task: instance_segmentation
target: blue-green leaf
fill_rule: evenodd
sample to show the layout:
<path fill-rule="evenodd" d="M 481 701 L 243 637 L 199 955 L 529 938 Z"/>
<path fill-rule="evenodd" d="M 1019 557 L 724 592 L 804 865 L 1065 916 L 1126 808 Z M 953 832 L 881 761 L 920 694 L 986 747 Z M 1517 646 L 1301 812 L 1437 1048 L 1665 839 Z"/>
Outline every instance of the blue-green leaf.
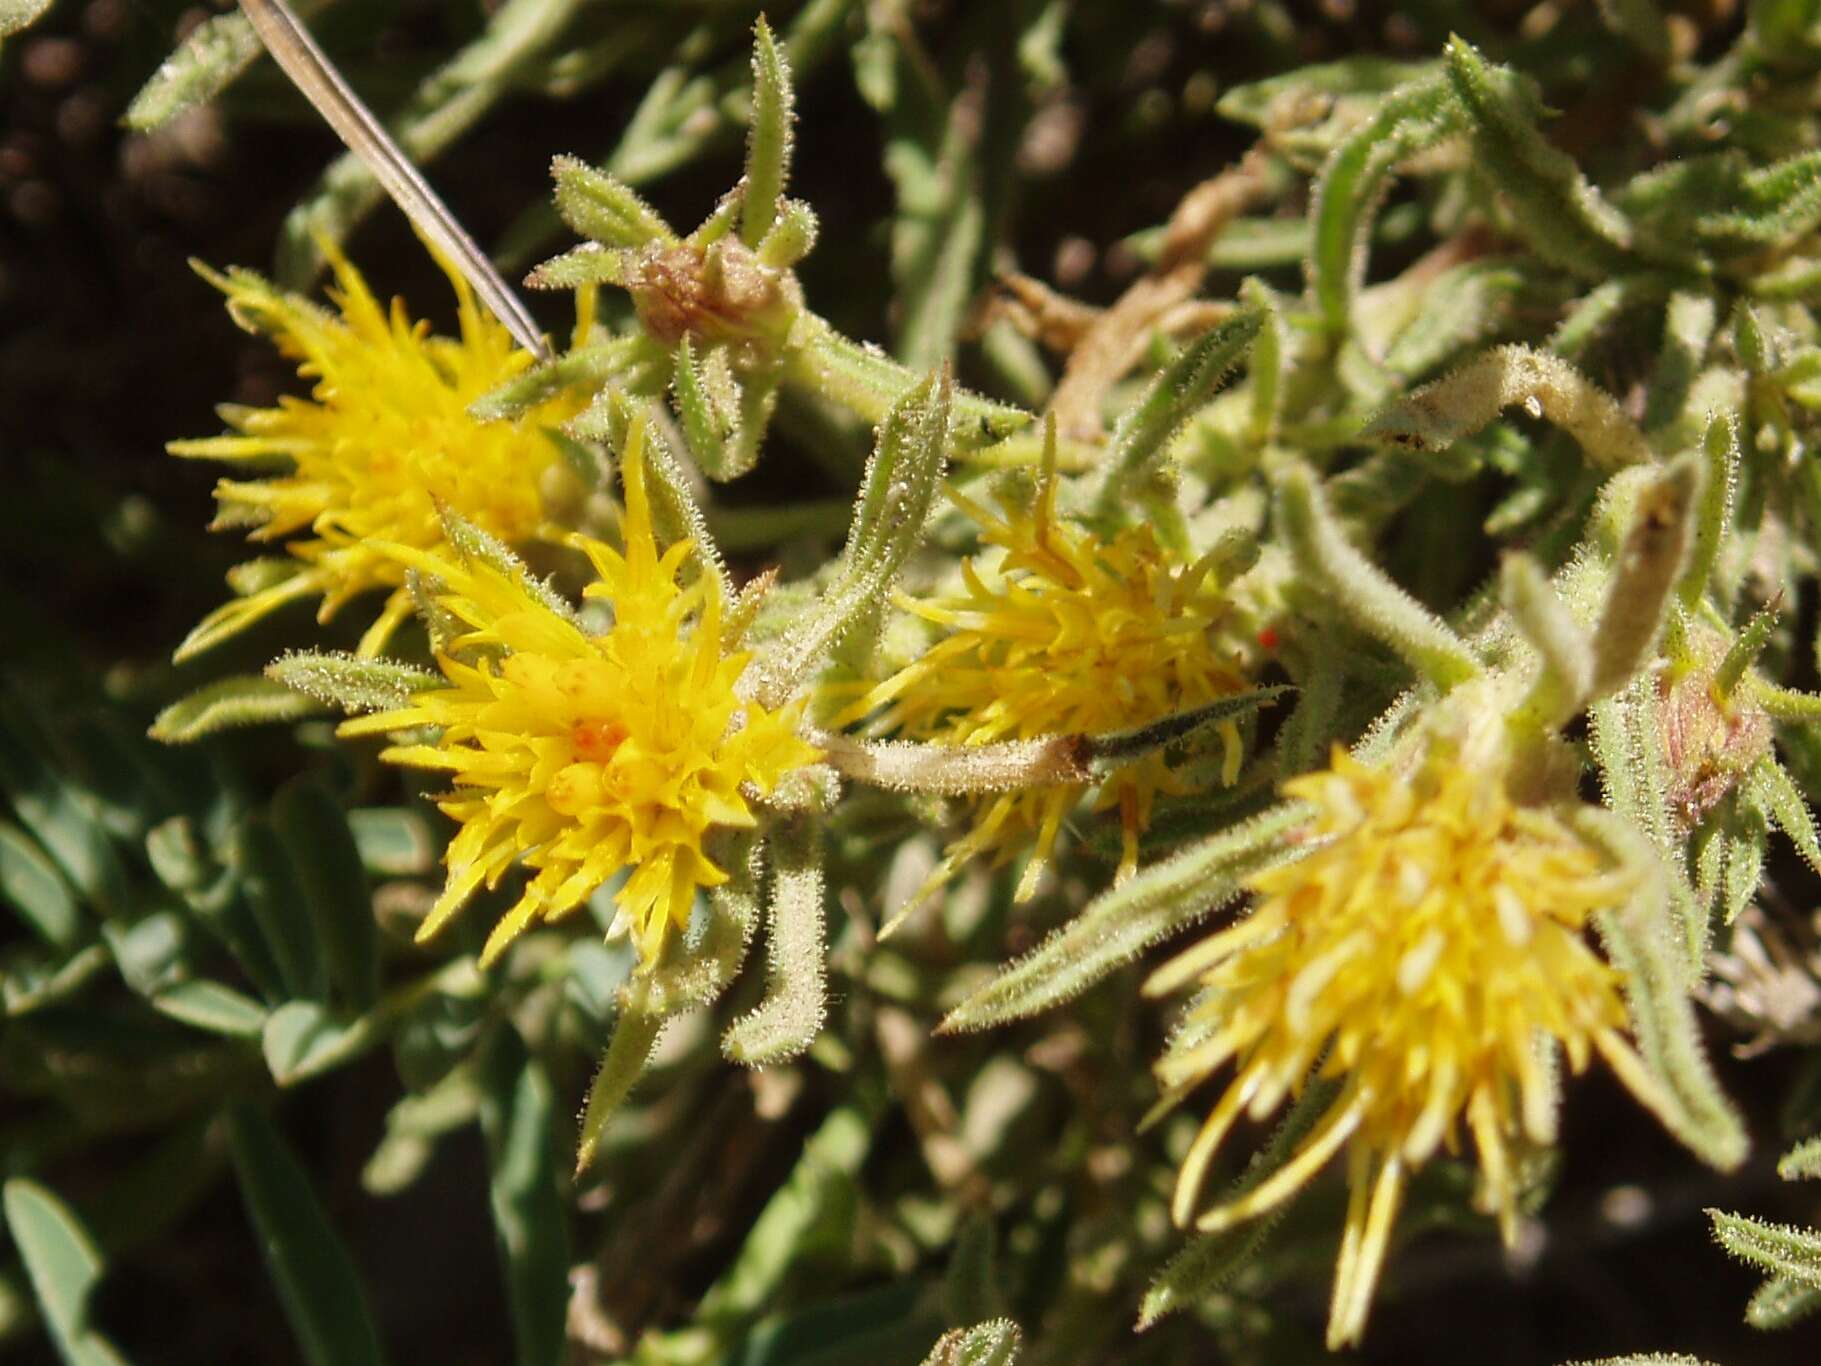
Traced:
<path fill-rule="evenodd" d="M 490 1166 L 490 1205 L 500 1246 L 520 1366 L 561 1366 L 565 1354 L 570 1250 L 557 1153 L 558 1102 L 549 1078 L 510 1024 L 501 1022 L 479 1068 L 482 1091 L 480 1118 Z"/>
<path fill-rule="evenodd" d="M 310 1366 L 376 1366 L 385 1361 L 353 1260 L 331 1225 L 303 1169 L 265 1115 L 248 1103 L 231 1106 L 225 1117 L 230 1152 L 242 1195 L 268 1268 L 303 1356 Z"/>
<path fill-rule="evenodd" d="M 104 1270 L 101 1255 L 75 1215 L 52 1193 L 31 1180 L 16 1179 L 5 1182 L 3 1199 L 7 1228 L 25 1263 L 40 1310 L 66 1366 L 124 1366 L 124 1358 L 88 1323 L 89 1299 Z"/>

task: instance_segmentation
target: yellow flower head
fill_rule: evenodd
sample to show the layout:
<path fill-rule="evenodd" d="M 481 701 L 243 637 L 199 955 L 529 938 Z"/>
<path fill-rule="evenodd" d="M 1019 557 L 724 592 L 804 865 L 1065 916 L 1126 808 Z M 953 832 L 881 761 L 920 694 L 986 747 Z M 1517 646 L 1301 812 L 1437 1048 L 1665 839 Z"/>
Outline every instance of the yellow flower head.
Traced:
<path fill-rule="evenodd" d="M 1173 1209 L 1179 1224 L 1192 1218 L 1210 1160 L 1240 1115 L 1264 1119 L 1316 1074 L 1337 1084 L 1333 1102 L 1288 1163 L 1247 1193 L 1198 1217 L 1202 1229 L 1222 1229 L 1270 1210 L 1302 1187 L 1342 1146 L 1349 1146 L 1350 1197 L 1328 1329 L 1331 1348 L 1359 1340 L 1407 1175 L 1444 1145 L 1456 1151 L 1462 1119 L 1481 1160 L 1481 1206 L 1498 1215 L 1507 1240 L 1514 1234 L 1518 1188 L 1514 1140 L 1548 1145 L 1555 1136 L 1555 1086 L 1544 1040 L 1558 1043 L 1575 1073 L 1598 1051 L 1633 1090 L 1648 1095 L 1652 1085 L 1627 1041 L 1619 975 L 1591 951 L 1584 936 L 1590 916 L 1621 904 L 1634 889 L 1634 876 L 1611 866 L 1554 811 L 1513 803 L 1500 764 L 1466 764 L 1451 746 L 1435 742 L 1422 769 L 1409 777 L 1362 765 L 1337 748 L 1330 769 L 1291 780 L 1283 791 L 1312 805 L 1308 855 L 1253 877 L 1257 905 L 1251 915 L 1182 954 L 1151 981 L 1153 993 L 1196 982 L 1202 990 L 1158 1074 L 1171 1102 L 1231 1062 L 1235 1072 L 1183 1161 Z"/>
<path fill-rule="evenodd" d="M 402 564 L 375 548 L 378 540 L 426 549 L 441 544 L 443 508 L 511 545 L 521 545 L 545 530 L 539 482 L 560 454 L 541 429 L 564 421 L 580 409 L 578 400 L 561 395 L 512 420 L 481 422 L 469 415 L 468 405 L 526 368 L 532 360 L 478 304 L 464 278 L 438 258 L 458 295 L 460 338 L 430 335 L 427 323 L 412 323 L 399 299 L 384 309 L 354 267 L 325 241 L 338 286 L 331 293 L 339 318 L 240 269 L 224 276 L 196 266 L 228 299 L 230 312 L 244 327 L 265 332 L 314 386 L 310 398 L 282 397 L 275 408 L 222 407 L 234 435 L 169 443 L 170 453 L 248 465 L 253 473 L 277 460 L 289 470 L 261 477 L 218 481 L 216 529 L 248 526 L 252 542 L 286 542 L 290 565 L 254 561 L 231 577 L 243 593 L 201 621 L 176 652 L 179 660 L 204 651 L 292 600 L 321 596 L 318 620 L 326 623 L 348 600 L 374 589 L 393 590 L 378 618 L 361 642 L 360 654 L 377 654 L 411 609 Z"/>
<path fill-rule="evenodd" d="M 1128 528 L 1107 539 L 1056 518 L 1054 476 L 1047 471 L 1033 508 L 1006 507 L 1001 518 L 952 489 L 949 496 L 981 529 L 982 541 L 1004 553 L 991 569 L 978 558 L 961 565 L 965 592 L 922 600 L 902 599 L 901 606 L 950 632 L 920 658 L 874 688 L 839 719 L 851 720 L 883 707 L 874 728 L 904 737 L 965 746 L 1059 734 L 1101 734 L 1139 727 L 1245 689 L 1238 654 L 1220 638 L 1229 607 L 1214 573 L 1214 554 L 1184 567 L 1159 548 L 1148 526 Z M 1017 895 L 1030 896 L 1065 818 L 1088 790 L 1083 783 L 1058 783 L 979 798 L 974 828 L 952 847 L 937 880 L 976 854 L 998 846 L 1002 860 L 1035 834 L 1036 848 Z M 1136 867 L 1138 838 L 1160 793 L 1178 795 L 1192 790 L 1155 751 L 1100 784 L 1094 810 L 1120 810 L 1123 839 L 1121 879 Z M 1226 747 L 1225 782 L 1233 781 L 1242 755 L 1238 731 L 1230 722 L 1221 728 Z"/>
<path fill-rule="evenodd" d="M 436 659 L 449 685 L 418 692 L 407 706 L 343 723 L 344 736 L 436 727 L 435 739 L 395 744 L 380 755 L 389 762 L 450 773 L 456 787 L 440 808 L 461 824 L 445 855 L 448 883 L 418 932 L 420 942 L 438 932 L 480 885 L 495 886 L 516 860 L 535 870 L 520 898 L 488 937 L 481 960 L 489 964 L 528 924 L 564 916 L 622 868 L 631 872 L 616 898 L 620 924 L 633 934 L 642 966 L 654 964 L 671 928 L 686 925 L 697 889 L 727 881 L 705 847 L 715 831 L 756 825 L 748 796 L 770 794 L 785 776 L 820 757 L 796 732 L 798 705 L 768 712 L 735 692 L 748 656 L 722 648 L 723 607 L 717 579 L 703 572 L 686 586 L 678 582 L 692 543 L 680 541 L 660 554 L 653 533 L 639 426 L 630 439 L 624 465 L 624 552 L 582 535 L 570 538 L 597 572 L 583 594 L 608 604 L 614 621 L 604 635 L 590 635 L 567 606 L 505 556 L 390 544 L 377 547 L 393 564 L 422 574 L 437 610 L 453 623 Z"/>

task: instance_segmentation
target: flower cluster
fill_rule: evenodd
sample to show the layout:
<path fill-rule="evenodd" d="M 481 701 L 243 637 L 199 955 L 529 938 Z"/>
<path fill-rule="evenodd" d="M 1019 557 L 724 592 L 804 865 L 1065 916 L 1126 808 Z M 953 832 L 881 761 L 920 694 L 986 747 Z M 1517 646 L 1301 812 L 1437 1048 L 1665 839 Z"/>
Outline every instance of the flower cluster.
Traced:
<path fill-rule="evenodd" d="M 1212 553 L 1189 565 L 1177 563 L 1160 548 L 1148 526 L 1128 527 L 1107 539 L 1056 516 L 1054 476 L 1049 476 L 1029 509 L 1006 503 L 1001 516 L 952 489 L 949 498 L 980 527 L 982 542 L 1002 553 L 962 562 L 963 592 L 900 601 L 906 609 L 949 633 L 914 661 L 874 687 L 840 719 L 849 720 L 877 711 L 874 730 L 962 747 L 1063 734 L 1098 735 L 1142 726 L 1244 690 L 1243 655 L 1228 639 L 1229 608 Z M 1036 849 L 1017 890 L 1021 899 L 1031 895 L 1064 821 L 1088 791 L 1088 784 L 1063 782 L 979 797 L 973 828 L 949 849 L 948 868 L 995 847 L 1003 860 L 1033 837 Z M 1118 809 L 1122 833 L 1121 880 L 1136 868 L 1139 840 L 1160 794 L 1183 795 L 1193 788 L 1154 750 L 1098 785 L 1093 810 Z M 1229 721 L 1219 728 L 1225 748 L 1222 779 L 1231 784 L 1244 754 L 1238 729 Z"/>
<path fill-rule="evenodd" d="M 1290 780 L 1283 790 L 1311 807 L 1306 856 L 1253 877 L 1257 906 L 1250 915 L 1183 953 L 1152 980 L 1153 991 L 1195 983 L 1201 992 L 1157 1074 L 1176 1099 L 1229 1064 L 1234 1072 L 1182 1164 L 1174 1204 L 1179 1223 L 1192 1219 L 1211 1159 L 1241 1115 L 1261 1120 L 1318 1077 L 1337 1084 L 1332 1102 L 1293 1157 L 1254 1189 L 1195 1218 L 1208 1231 L 1265 1213 L 1293 1194 L 1345 1146 L 1351 1191 L 1328 1335 L 1333 1348 L 1359 1339 L 1407 1176 L 1442 1147 L 1456 1149 L 1463 1121 L 1481 1161 L 1483 1207 L 1496 1214 L 1508 1239 L 1514 1231 L 1519 1190 L 1517 1147 L 1554 1141 L 1556 1088 L 1545 1040 L 1558 1045 L 1577 1074 L 1597 1051 L 1633 1089 L 1649 1087 L 1624 1032 L 1627 1018 L 1618 974 L 1593 953 L 1584 936 L 1591 917 L 1621 905 L 1635 889 L 1635 876 L 1610 865 L 1557 810 L 1515 803 L 1499 764 L 1470 762 L 1437 740 L 1414 775 L 1367 767 L 1337 748 L 1330 769 Z"/>
<path fill-rule="evenodd" d="M 442 543 L 442 513 L 447 510 L 514 547 L 547 533 L 541 484 L 561 456 L 544 431 L 576 414 L 580 401 L 560 393 L 511 421 L 481 422 L 469 414 L 470 404 L 527 368 L 532 359 L 478 303 L 463 276 L 442 262 L 457 296 L 460 337 L 433 336 L 425 323 L 412 321 L 399 300 L 385 309 L 347 258 L 324 241 L 336 279 L 337 317 L 243 269 L 223 275 L 197 267 L 227 298 L 232 315 L 248 329 L 265 332 L 314 386 L 309 399 L 285 396 L 273 408 L 222 407 L 233 435 L 169 443 L 171 454 L 230 462 L 257 475 L 276 462 L 282 472 L 218 481 L 216 528 L 247 527 L 254 543 L 284 542 L 288 561 L 254 561 L 232 576 L 240 595 L 206 617 L 177 649 L 178 660 L 201 653 L 295 599 L 321 598 L 318 621 L 328 622 L 349 600 L 376 589 L 391 593 L 358 647 L 362 655 L 377 655 L 412 610 L 402 562 L 378 548 L 382 542 L 428 550 Z"/>
<path fill-rule="evenodd" d="M 819 758 L 796 731 L 800 703 L 773 712 L 741 698 L 736 689 L 748 657 L 725 649 L 719 581 L 705 572 L 683 583 L 691 542 L 657 548 L 646 486 L 641 428 L 635 428 L 624 462 L 624 551 L 578 534 L 570 543 L 586 554 L 597 576 L 583 595 L 610 608 L 613 624 L 600 635 L 505 554 L 373 543 L 390 564 L 422 574 L 435 609 L 454 633 L 441 643 L 436 659 L 447 685 L 416 692 L 409 704 L 343 723 L 344 736 L 434 729 L 434 739 L 395 742 L 380 756 L 393 763 L 448 773 L 456 786 L 441 808 L 461 825 L 446 853 L 449 881 L 419 931 L 420 941 L 437 933 L 481 885 L 494 886 L 519 860 L 536 872 L 487 940 L 481 962 L 492 962 L 527 925 L 567 915 L 622 869 L 631 872 L 615 897 L 620 925 L 632 933 L 643 967 L 654 964 L 671 930 L 686 925 L 697 890 L 727 880 L 709 849 L 715 832 L 757 824 L 747 793 L 769 795 L 785 776 Z"/>

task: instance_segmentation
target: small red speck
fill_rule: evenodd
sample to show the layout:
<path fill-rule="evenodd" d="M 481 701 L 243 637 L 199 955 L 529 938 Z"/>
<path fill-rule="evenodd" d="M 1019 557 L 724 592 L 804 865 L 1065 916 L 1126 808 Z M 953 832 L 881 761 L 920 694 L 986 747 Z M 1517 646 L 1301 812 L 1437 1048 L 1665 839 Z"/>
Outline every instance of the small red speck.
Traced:
<path fill-rule="evenodd" d="M 1278 647 L 1281 640 L 1276 628 L 1267 626 L 1258 632 L 1257 639 L 1259 646 L 1268 651 L 1275 651 Z"/>
<path fill-rule="evenodd" d="M 602 763 L 608 761 L 628 735 L 628 729 L 616 720 L 585 719 L 576 722 L 572 729 L 572 738 L 578 757 L 589 762 Z"/>

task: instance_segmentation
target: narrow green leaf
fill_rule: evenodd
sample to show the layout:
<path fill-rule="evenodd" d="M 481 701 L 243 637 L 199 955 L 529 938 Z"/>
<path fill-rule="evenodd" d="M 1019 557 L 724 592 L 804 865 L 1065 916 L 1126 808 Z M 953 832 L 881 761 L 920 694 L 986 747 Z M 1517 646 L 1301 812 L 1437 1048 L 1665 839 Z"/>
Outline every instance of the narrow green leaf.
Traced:
<path fill-rule="evenodd" d="M 776 220 L 790 168 L 793 138 L 794 98 L 788 60 L 774 39 L 767 20 L 761 14 L 754 28 L 752 110 L 748 139 L 740 229 L 742 241 L 757 248 Z"/>
<path fill-rule="evenodd" d="M 852 340 L 805 318 L 798 329 L 806 333 L 785 355 L 785 379 L 846 408 L 870 423 L 884 422 L 897 404 L 928 381 L 875 348 Z M 958 454 L 975 451 L 1009 437 L 1034 421 L 1031 412 L 982 397 L 964 389 L 954 391 L 952 442 Z"/>
<path fill-rule="evenodd" d="M 322 714 L 327 710 L 320 700 L 302 694 L 276 679 L 255 675 L 239 675 L 202 686 L 161 710 L 147 733 L 154 739 L 173 744 L 189 743 L 223 730 L 253 725 L 298 720 Z"/>
<path fill-rule="evenodd" d="M 1798 1144 L 1785 1153 L 1779 1160 L 1777 1169 L 1780 1177 L 1785 1180 L 1812 1179 L 1821 1178 L 1821 1137 L 1815 1137 Z"/>
<path fill-rule="evenodd" d="M 359 850 L 340 804 L 316 783 L 302 781 L 289 784 L 279 792 L 273 807 L 273 822 L 297 875 L 304 899 L 309 905 L 332 985 L 347 1008 L 362 1012 L 378 998 L 380 978 L 378 929 Z"/>
<path fill-rule="evenodd" d="M 249 1103 L 235 1103 L 224 1113 L 229 1149 L 241 1192 L 269 1271 L 302 1354 L 309 1366 L 379 1366 L 384 1358 L 356 1268 L 311 1187 L 309 1177 L 265 1115 Z"/>
<path fill-rule="evenodd" d="M 1533 249 L 1547 261 L 1590 279 L 1601 280 L 1634 266 L 1631 229 L 1623 214 L 1600 196 L 1569 156 L 1552 146 L 1537 129 L 1530 111 L 1511 88 L 1510 76 L 1490 68 L 1469 44 L 1457 36 L 1448 45 L 1446 59 L 1447 80 L 1466 118 L 1474 147 L 1474 164 L 1505 196 L 1509 209 Z"/>
<path fill-rule="evenodd" d="M 32 1180 L 17 1178 L 4 1183 L 3 1203 L 8 1230 L 25 1264 L 39 1308 L 66 1366 L 125 1366 L 125 1360 L 89 1323 L 89 1300 L 104 1271 L 101 1255 L 75 1215 L 53 1194 Z"/>
<path fill-rule="evenodd" d="M 45 739 L 29 709 L 15 693 L 0 694 L 0 789 L 11 803 L 14 815 L 87 902 L 107 916 L 123 911 L 130 904 L 125 870 L 109 834 L 88 794 L 48 759 Z"/>
<path fill-rule="evenodd" d="M 1712 684 L 1715 694 L 1723 702 L 1729 699 L 1747 671 L 1753 666 L 1768 644 L 1782 613 L 1773 604 L 1755 613 L 1731 643 L 1715 671 Z"/>
<path fill-rule="evenodd" d="M 800 1247 L 829 1217 L 831 1209 L 850 1208 L 859 1197 L 856 1185 L 861 1168 L 873 1150 L 874 1133 L 885 1107 L 882 1087 L 863 1084 L 848 1091 L 848 1101 L 830 1112 L 807 1141 L 787 1180 L 773 1194 L 754 1223 L 733 1263 L 703 1296 L 697 1311 L 697 1322 L 733 1322 L 771 1307 L 798 1260 Z"/>
<path fill-rule="evenodd" d="M 181 979 L 187 972 L 189 924 L 175 911 L 165 910 L 151 913 L 129 923 L 123 919 L 109 922 L 102 927 L 102 937 L 108 945 L 123 979 L 130 989 L 143 996 L 151 997 Z"/>
<path fill-rule="evenodd" d="M 609 248 L 636 248 L 652 242 L 668 245 L 676 243 L 676 234 L 628 185 L 574 157 L 560 155 L 552 163 L 557 209 L 567 223 L 577 232 Z"/>
<path fill-rule="evenodd" d="M 1721 1170 L 1735 1169 L 1745 1158 L 1749 1144 L 1740 1117 L 1720 1088 L 1705 1054 L 1690 995 L 1695 976 L 1675 948 L 1666 871 L 1649 841 L 1613 812 L 1591 807 L 1579 814 L 1580 827 L 1640 880 L 1640 890 L 1619 910 L 1599 916 L 1596 926 L 1611 961 L 1623 975 L 1633 1033 L 1653 1085 L 1643 1090 L 1631 1082 L 1638 1099 L 1653 1111 L 1666 1128 L 1702 1160 Z"/>
<path fill-rule="evenodd" d="M 852 526 L 835 578 L 811 613 L 766 646 L 742 681 L 749 694 L 768 707 L 780 706 L 806 680 L 854 625 L 884 600 L 905 559 L 919 545 L 946 457 L 953 387 L 946 373 L 932 375 L 900 400 L 882 426 L 856 502 Z"/>
<path fill-rule="evenodd" d="M 311 909 L 300 885 L 298 874 L 275 831 L 264 821 L 249 820 L 241 831 L 235 856 L 242 886 L 263 939 L 276 963 L 287 997 L 321 1001 L 326 998 L 327 978 Z"/>
<path fill-rule="evenodd" d="M 1805 1284 L 1791 1277 L 1776 1276 L 1769 1279 L 1755 1291 L 1746 1307 L 1745 1318 L 1748 1325 L 1761 1330 L 1772 1331 L 1787 1328 L 1821 1309 L 1821 1287 Z"/>
<path fill-rule="evenodd" d="M 1724 1249 L 1741 1260 L 1812 1289 L 1821 1289 L 1821 1232 L 1770 1223 L 1709 1208 L 1706 1212 L 1713 1222 L 1716 1239 Z"/>
<path fill-rule="evenodd" d="M 1103 462 L 1103 483 L 1091 502 L 1097 519 L 1115 519 L 1133 492 L 1161 466 L 1173 438 L 1193 416 L 1211 401 L 1247 354 L 1265 323 L 1265 310 L 1250 306 L 1206 332 L 1156 376 L 1137 403 L 1122 416 L 1114 429 Z"/>
<path fill-rule="evenodd" d="M 262 1027 L 262 1052 L 272 1077 L 282 1087 L 288 1087 L 351 1061 L 381 1042 L 383 1035 L 378 1022 L 370 1015 L 349 1022 L 337 1018 L 315 1000 L 291 1000 L 269 1014 Z"/>
<path fill-rule="evenodd" d="M 1432 454 L 1446 453 L 1455 443 L 1489 425 L 1506 407 L 1521 406 L 1551 421 L 1576 438 L 1590 463 L 1606 470 L 1651 463 L 1653 456 L 1643 434 L 1616 401 L 1560 357 L 1525 346 L 1493 347 L 1440 378 L 1390 403 L 1363 429 L 1363 438 L 1388 442 L 1408 451 Z"/>
<path fill-rule="evenodd" d="M 489 1198 L 505 1275 L 519 1366 L 560 1366 L 565 1359 L 570 1256 L 567 1215 L 557 1158 L 559 1109 L 554 1086 L 510 1023 L 502 1021 L 493 1033 L 479 1068 L 482 1096 L 479 1116 L 489 1158 Z"/>
<path fill-rule="evenodd" d="M 125 125 L 134 131 L 147 132 L 180 113 L 216 97 L 262 55 L 264 47 L 244 15 L 236 12 L 212 16 L 196 26 L 172 55 L 165 60 L 132 100 L 124 116 Z M 295 0 L 294 7 L 306 19 L 325 8 L 333 0 Z M 50 0 L 0 0 L 1 4 L 49 7 Z"/>
<path fill-rule="evenodd" d="M 1685 570 L 1693 537 L 1692 513 L 1701 493 L 1703 470 L 1693 456 L 1684 456 L 1652 476 L 1638 491 L 1631 518 L 1593 629 L 1593 671 L 1590 696 L 1600 697 L 1625 686 L 1651 661 L 1674 588 Z"/>
<path fill-rule="evenodd" d="M 267 667 L 266 677 L 298 693 L 351 712 L 389 710 L 406 706 L 417 691 L 445 685 L 441 675 L 413 666 L 377 659 L 361 658 L 349 653 L 291 652 Z"/>
<path fill-rule="evenodd" d="M 205 979 L 190 979 L 165 988 L 152 997 L 152 1004 L 160 1013 L 205 1032 L 236 1038 L 257 1039 L 261 1037 L 269 1014 L 263 1006 L 239 992 L 218 982 Z"/>
<path fill-rule="evenodd" d="M 1072 999 L 1155 943 L 1220 909 L 1239 895 L 1246 878 L 1291 856 L 1281 838 L 1309 818 L 1302 803 L 1285 803 L 1150 866 L 1093 900 L 1077 915 L 951 1010 L 938 1027 L 938 1033 L 975 1031 L 1021 1019 Z"/>
<path fill-rule="evenodd" d="M 388 807 L 356 809 L 344 813 L 362 865 L 370 874 L 388 877 L 412 877 L 425 875 L 435 866 L 442 847 L 420 811 Z"/>
<path fill-rule="evenodd" d="M 646 984 L 636 977 L 622 990 L 620 1008 L 609 1046 L 590 1088 L 581 1124 L 575 1169 L 578 1176 L 592 1165 L 609 1121 L 640 1078 L 660 1034 L 665 1017 L 648 1002 Z"/>
<path fill-rule="evenodd" d="M 1518 711 L 1509 718 L 1512 724 L 1528 727 L 1533 734 L 1547 734 L 1579 710 L 1591 688 L 1594 671 L 1594 650 L 1591 642 L 1553 588 L 1540 565 L 1528 554 L 1517 552 L 1507 555 L 1501 569 L 1501 598 L 1512 619 L 1538 656 L 1538 671 Z"/>
<path fill-rule="evenodd" d="M 1022 1336 L 1019 1326 L 1013 1320 L 1002 1318 L 964 1328 L 958 1328 L 945 1333 L 925 1359 L 921 1366 L 1014 1366 L 1020 1356 Z"/>
<path fill-rule="evenodd" d="M 1283 532 L 1301 568 L 1335 606 L 1354 623 L 1397 651 L 1418 673 L 1444 691 L 1481 674 L 1481 666 L 1466 643 L 1444 623 L 1404 591 L 1350 543 L 1329 509 L 1318 482 L 1311 472 L 1298 466 L 1287 473 L 1279 486 L 1278 508 Z"/>
<path fill-rule="evenodd" d="M 1142 1333 L 1170 1314 L 1191 1310 L 1222 1288 L 1263 1249 L 1288 1207 L 1281 1206 L 1259 1219 L 1218 1233 L 1197 1235 L 1170 1260 L 1147 1287 L 1135 1328 Z M 1221 1194 L 1215 1204 L 1225 1204 L 1245 1194 L 1284 1165 L 1330 1106 L 1338 1088 L 1330 1081 L 1318 1081 L 1306 1087 L 1238 1177 Z"/>
<path fill-rule="evenodd" d="M 181 896 L 198 921 L 223 944 L 263 997 L 276 1000 L 286 995 L 276 957 L 265 939 L 249 900 L 241 895 L 239 868 L 224 866 L 203 844 L 188 816 L 168 819 L 148 832 L 145 843 L 148 861 L 165 887 Z"/>
<path fill-rule="evenodd" d="M 1706 469 L 1701 495 L 1696 505 L 1689 559 L 1677 590 L 1683 609 L 1693 612 L 1710 585 L 1724 540 L 1731 523 L 1740 459 L 1736 422 L 1730 413 L 1715 412 L 1708 423 L 1703 444 Z"/>
<path fill-rule="evenodd" d="M 1331 331 L 1343 331 L 1351 316 L 1351 303 L 1364 277 L 1372 217 L 1395 166 L 1461 130 L 1461 116 L 1448 82 L 1438 75 L 1406 83 L 1385 96 L 1374 114 L 1331 152 L 1316 182 L 1311 216 L 1314 226 L 1313 244 L 1308 258 L 1311 287 L 1324 322 Z"/>
<path fill-rule="evenodd" d="M 49 946 L 70 950 L 83 932 L 83 916 L 65 878 L 34 841 L 10 822 L 0 821 L 0 896 Z"/>
<path fill-rule="evenodd" d="M 1695 233 L 1710 244 L 1741 250 L 1792 242 L 1821 225 L 1821 151 L 1809 151 L 1745 173 L 1732 209 L 1704 215 L 1693 224 Z"/>
<path fill-rule="evenodd" d="M 766 1066 L 789 1060 L 807 1050 L 820 1030 L 827 1012 L 826 951 L 823 863 L 819 822 L 806 817 L 781 823 L 769 844 L 776 868 L 767 913 L 767 988 L 761 1004 L 729 1025 L 722 1042 L 723 1053 L 731 1060 L 750 1066 Z"/>

